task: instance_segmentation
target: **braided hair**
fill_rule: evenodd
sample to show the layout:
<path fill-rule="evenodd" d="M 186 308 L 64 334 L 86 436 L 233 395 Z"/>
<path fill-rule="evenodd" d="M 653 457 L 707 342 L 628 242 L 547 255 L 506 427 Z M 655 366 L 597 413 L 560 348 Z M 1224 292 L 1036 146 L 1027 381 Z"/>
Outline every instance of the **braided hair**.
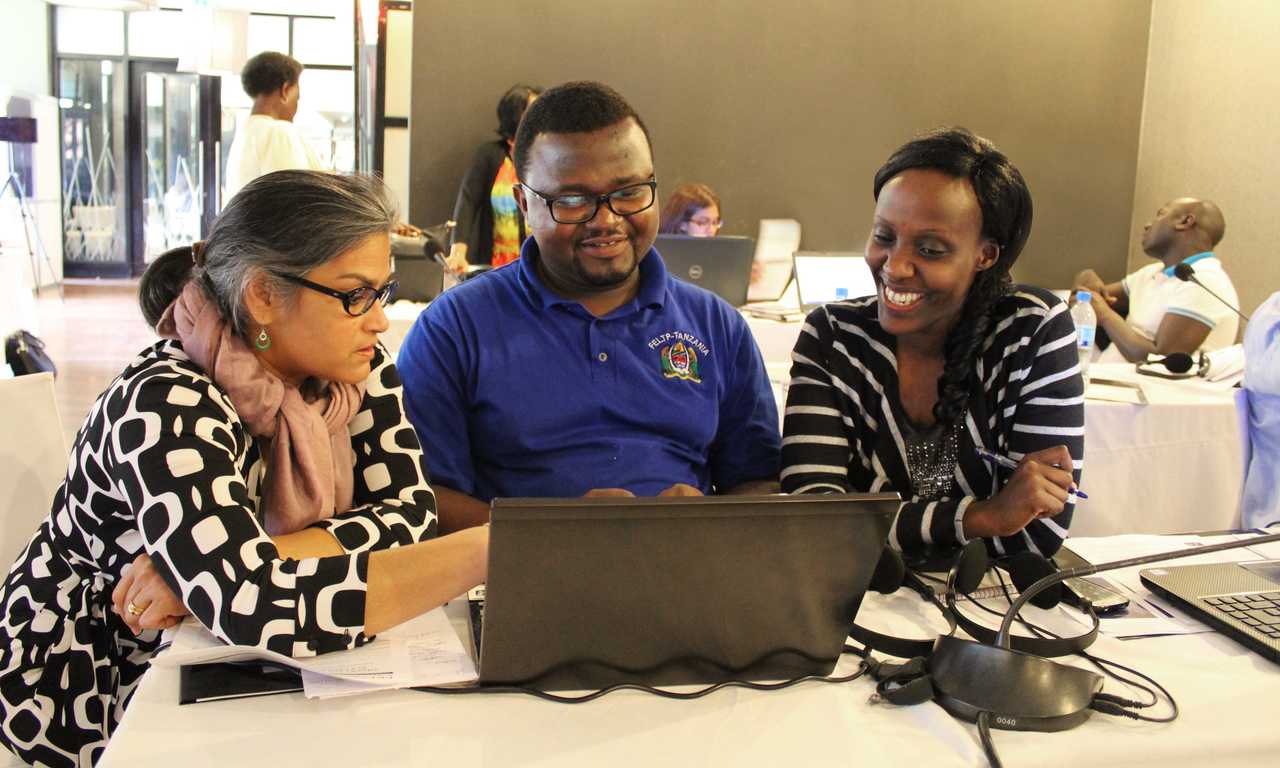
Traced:
<path fill-rule="evenodd" d="M 1011 287 L 1010 270 L 1023 248 L 1030 233 L 1033 212 L 1030 192 L 1019 170 L 988 140 L 958 126 L 936 129 L 916 137 L 895 151 L 874 176 L 873 195 L 877 199 L 886 182 L 909 169 L 930 169 L 970 181 L 978 201 L 982 217 L 982 236 L 993 241 L 998 247 L 997 261 L 989 268 L 978 272 L 962 306 L 959 317 L 947 335 L 944 345 L 944 369 L 938 381 L 938 400 L 932 411 L 939 424 L 949 426 L 962 419 L 977 378 L 976 363 L 991 323 L 992 309 Z"/>

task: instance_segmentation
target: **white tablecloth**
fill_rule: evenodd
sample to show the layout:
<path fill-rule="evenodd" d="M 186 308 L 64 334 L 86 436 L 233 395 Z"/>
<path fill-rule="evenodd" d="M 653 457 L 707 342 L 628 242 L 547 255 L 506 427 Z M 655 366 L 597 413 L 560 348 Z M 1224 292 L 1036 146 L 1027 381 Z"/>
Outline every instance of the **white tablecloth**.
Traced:
<path fill-rule="evenodd" d="M 514 694 L 460 696 L 397 691 L 324 701 L 307 700 L 301 693 L 178 706 L 177 671 L 155 668 L 147 672 L 99 766 L 121 768 L 138 765 L 227 766 L 585 766 L 833 766 L 870 765 L 985 766 L 974 726 L 956 721 L 933 703 L 907 708 L 867 704 L 874 685 L 867 679 L 839 685 L 811 683 L 772 693 L 730 688 L 693 701 L 671 701 L 638 692 L 619 692 L 587 704 L 563 705 Z M 995 731 L 994 742 L 1005 764 L 1010 766 L 1211 765 L 1215 767 L 1271 765 L 1280 751 L 1280 732 L 1274 725 L 1274 695 L 1280 688 L 1280 668 L 1215 633 L 1128 641 L 1101 638 L 1091 651 L 1137 668 L 1169 688 L 1181 706 L 1181 717 L 1172 724 L 1143 723 L 1096 714 L 1077 729 L 1054 734 Z M 861 619 L 883 630 L 915 623 L 924 638 L 933 622 L 916 597 L 906 592 L 869 601 Z M 1110 680 L 1103 690 L 1136 698 Z"/>

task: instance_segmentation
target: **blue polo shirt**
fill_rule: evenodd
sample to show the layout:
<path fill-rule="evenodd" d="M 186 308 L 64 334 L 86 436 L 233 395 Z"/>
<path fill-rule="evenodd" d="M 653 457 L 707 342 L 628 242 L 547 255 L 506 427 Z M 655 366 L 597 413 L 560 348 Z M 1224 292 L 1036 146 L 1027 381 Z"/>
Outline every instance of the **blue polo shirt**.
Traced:
<path fill-rule="evenodd" d="M 495 497 L 573 497 L 594 488 L 619 487 L 650 497 L 679 481 L 707 493 L 778 476 L 780 444 L 776 406 L 760 352 L 742 316 L 715 294 L 669 277 L 658 251 L 651 249 L 641 261 L 639 295 L 603 318 L 596 318 L 579 303 L 554 295 L 536 274 L 537 244 L 529 237 L 517 262 L 477 277 L 440 295 L 419 317 L 405 339 L 398 358 L 407 412 L 423 443 L 432 481 L 488 502 Z"/>

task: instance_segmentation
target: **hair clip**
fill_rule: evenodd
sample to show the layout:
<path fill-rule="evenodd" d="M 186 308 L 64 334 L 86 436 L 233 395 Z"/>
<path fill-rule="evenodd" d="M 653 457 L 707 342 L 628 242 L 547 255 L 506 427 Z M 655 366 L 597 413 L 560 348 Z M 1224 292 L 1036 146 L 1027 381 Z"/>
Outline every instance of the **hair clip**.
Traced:
<path fill-rule="evenodd" d="M 192 260 L 195 266 L 199 267 L 203 267 L 205 263 L 204 251 L 205 241 L 198 240 L 190 244 L 192 255 Z"/>

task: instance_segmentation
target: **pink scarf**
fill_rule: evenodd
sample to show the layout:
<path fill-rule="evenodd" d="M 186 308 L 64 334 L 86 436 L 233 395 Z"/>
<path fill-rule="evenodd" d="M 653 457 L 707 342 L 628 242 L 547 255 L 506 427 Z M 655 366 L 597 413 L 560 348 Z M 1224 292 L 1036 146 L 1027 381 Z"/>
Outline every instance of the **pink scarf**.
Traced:
<path fill-rule="evenodd" d="M 264 484 L 265 526 L 271 536 L 290 533 L 350 508 L 353 497 L 353 471 L 355 458 L 347 424 L 362 402 L 365 386 L 329 382 L 320 396 L 308 402 L 296 386 L 287 385 L 263 366 L 248 345 L 233 332 L 196 280 L 189 281 L 177 299 L 165 311 L 155 329 L 163 337 L 179 340 L 188 356 L 224 390 L 252 436 L 270 439 L 270 448 L 265 451 L 266 475 Z"/>

